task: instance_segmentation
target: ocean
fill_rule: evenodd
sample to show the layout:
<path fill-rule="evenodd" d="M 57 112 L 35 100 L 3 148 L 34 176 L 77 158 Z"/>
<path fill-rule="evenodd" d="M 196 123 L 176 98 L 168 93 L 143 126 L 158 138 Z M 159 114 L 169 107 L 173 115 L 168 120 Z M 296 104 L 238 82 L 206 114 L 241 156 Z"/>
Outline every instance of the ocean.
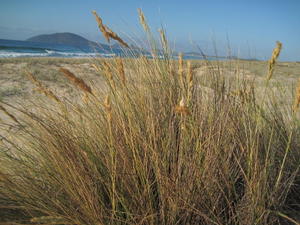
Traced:
<path fill-rule="evenodd" d="M 27 57 L 67 57 L 71 58 L 94 57 L 111 57 L 122 54 L 122 49 L 104 49 L 100 47 L 95 48 L 89 47 L 83 46 L 85 47 L 77 47 L 69 46 L 61 44 L 53 44 L 43 43 L 24 41 L 8 40 L 0 39 L 0 58 L 4 58 Z"/>
<path fill-rule="evenodd" d="M 126 50 L 118 48 L 111 48 L 107 45 L 90 47 L 87 46 L 77 47 L 60 44 L 55 44 L 43 43 L 24 41 L 10 40 L 0 39 L 0 58 L 8 58 L 31 57 L 54 57 L 75 58 L 98 57 L 103 57 L 108 58 L 118 56 L 123 57 L 136 56 L 141 54 L 147 57 L 151 58 L 151 54 L 147 51 L 135 50 L 130 50 L 126 52 Z M 184 59 L 203 59 L 203 57 L 196 55 L 184 55 Z M 176 59 L 179 53 L 174 53 L 172 58 Z M 214 59 L 208 57 L 209 60 Z M 160 57 L 163 58 L 162 54 Z"/>

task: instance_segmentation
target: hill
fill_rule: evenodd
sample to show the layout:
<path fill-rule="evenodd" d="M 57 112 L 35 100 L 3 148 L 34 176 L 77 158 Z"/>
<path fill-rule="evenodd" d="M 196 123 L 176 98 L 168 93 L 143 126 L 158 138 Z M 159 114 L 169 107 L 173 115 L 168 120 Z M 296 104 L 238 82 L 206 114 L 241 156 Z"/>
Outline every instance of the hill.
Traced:
<path fill-rule="evenodd" d="M 79 47 L 95 47 L 100 45 L 95 42 L 93 42 L 78 35 L 77 34 L 69 33 L 65 32 L 67 33 L 62 33 L 46 34 L 35 36 L 28 39 L 26 41 L 43 43 L 56 44 L 62 44 L 70 46 Z M 104 47 L 110 47 L 107 45 L 101 44 L 103 48 Z"/>

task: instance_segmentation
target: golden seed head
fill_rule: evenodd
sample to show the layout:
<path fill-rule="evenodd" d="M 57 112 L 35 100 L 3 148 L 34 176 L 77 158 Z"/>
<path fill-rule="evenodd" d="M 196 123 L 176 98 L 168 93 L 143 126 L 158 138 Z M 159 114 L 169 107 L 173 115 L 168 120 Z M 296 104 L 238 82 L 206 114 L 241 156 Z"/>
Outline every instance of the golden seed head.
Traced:
<path fill-rule="evenodd" d="M 117 41 L 123 46 L 127 48 L 130 48 L 128 44 L 122 39 L 114 32 L 109 28 L 106 26 L 105 25 L 106 30 L 108 33 L 109 37 Z"/>
<path fill-rule="evenodd" d="M 92 67 L 98 72 L 100 72 L 100 68 L 95 64 L 91 64 Z"/>
<path fill-rule="evenodd" d="M 105 107 L 107 111 L 111 111 L 111 106 L 110 97 L 107 95 L 104 100 L 104 107 Z"/>
<path fill-rule="evenodd" d="M 275 65 L 277 58 L 278 58 L 282 48 L 282 43 L 278 41 L 276 42 L 276 46 L 273 50 L 272 55 L 269 61 L 268 66 L 268 75 L 267 80 L 269 81 L 272 77 L 274 70 Z"/>
<path fill-rule="evenodd" d="M 115 33 L 109 28 L 103 24 L 102 20 L 98 15 L 96 11 L 92 11 L 96 19 L 96 21 L 100 30 L 107 41 L 110 42 L 110 38 L 111 38 L 117 41 L 122 45 L 125 47 L 129 48 L 129 45 L 123 40 Z"/>
<path fill-rule="evenodd" d="M 143 28 L 146 32 L 150 32 L 150 29 L 146 21 L 143 11 L 139 8 L 138 11 L 140 23 L 143 27 Z"/>
<path fill-rule="evenodd" d="M 162 29 L 157 30 L 159 31 L 162 45 L 163 49 L 167 50 L 166 49 L 168 48 L 168 44 L 167 39 L 165 33 L 166 32 Z"/>
<path fill-rule="evenodd" d="M 182 96 L 181 102 L 180 100 L 179 105 L 175 107 L 175 112 L 180 114 L 183 115 L 190 115 L 190 111 L 189 110 L 185 104 L 185 101 L 183 97 Z"/>
<path fill-rule="evenodd" d="M 94 15 L 96 19 L 96 21 L 100 30 L 107 41 L 110 42 L 110 39 L 105 27 L 103 24 L 102 19 L 97 15 L 96 11 L 92 11 L 92 12 Z"/>
<path fill-rule="evenodd" d="M 60 68 L 59 71 L 63 73 L 66 78 L 70 80 L 73 84 L 83 91 L 93 95 L 92 91 L 90 86 L 89 86 L 81 79 L 75 76 L 72 72 L 67 69 L 63 68 Z"/>
<path fill-rule="evenodd" d="M 296 89 L 296 93 L 293 107 L 293 112 L 295 112 L 299 109 L 300 103 L 300 80 L 299 78 L 298 84 Z"/>
<path fill-rule="evenodd" d="M 181 107 L 185 107 L 185 101 L 183 97 L 182 98 L 180 101 L 179 106 Z"/>

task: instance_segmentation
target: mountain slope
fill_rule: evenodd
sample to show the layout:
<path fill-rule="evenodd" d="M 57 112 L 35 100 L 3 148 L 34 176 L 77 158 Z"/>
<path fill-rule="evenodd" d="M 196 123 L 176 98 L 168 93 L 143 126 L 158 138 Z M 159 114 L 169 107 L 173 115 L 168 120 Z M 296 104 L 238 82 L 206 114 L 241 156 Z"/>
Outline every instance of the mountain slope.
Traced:
<path fill-rule="evenodd" d="M 27 41 L 43 43 L 56 44 L 61 44 L 78 47 L 93 47 L 98 46 L 98 44 L 94 42 L 88 40 L 78 35 L 71 33 L 55 33 L 53 34 L 48 34 L 35 36 L 28 39 L 27 40 Z M 103 46 L 107 46 L 102 44 L 101 44 Z"/>

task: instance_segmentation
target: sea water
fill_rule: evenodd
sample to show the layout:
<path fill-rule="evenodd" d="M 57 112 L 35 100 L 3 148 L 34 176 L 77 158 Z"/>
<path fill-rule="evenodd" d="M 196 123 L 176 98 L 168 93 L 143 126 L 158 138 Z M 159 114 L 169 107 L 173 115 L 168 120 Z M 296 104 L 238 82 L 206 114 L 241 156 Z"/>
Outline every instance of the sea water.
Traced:
<path fill-rule="evenodd" d="M 102 49 L 100 45 L 98 47 L 80 46 L 74 47 L 76 46 L 69 46 L 61 44 L 57 44 L 41 43 L 24 41 L 8 40 L 0 39 L 0 58 L 28 57 L 68 57 L 73 58 L 80 57 L 112 57 L 120 54 L 120 50 Z"/>
<path fill-rule="evenodd" d="M 61 44 L 43 43 L 24 41 L 10 40 L 0 39 L 0 58 L 32 57 L 58 57 L 75 58 L 98 57 L 103 57 L 108 58 L 117 56 L 124 57 L 135 57 L 141 55 L 143 55 L 149 58 L 153 58 L 149 52 L 150 51 L 133 49 L 128 50 L 120 48 L 111 48 L 107 45 L 89 46 L 70 46 Z M 184 59 L 204 59 L 199 55 L 184 55 Z M 172 59 L 178 59 L 178 53 L 174 52 Z M 162 54 L 158 54 L 159 59 L 166 57 Z M 204 58 L 210 60 L 214 58 L 209 57 Z"/>

